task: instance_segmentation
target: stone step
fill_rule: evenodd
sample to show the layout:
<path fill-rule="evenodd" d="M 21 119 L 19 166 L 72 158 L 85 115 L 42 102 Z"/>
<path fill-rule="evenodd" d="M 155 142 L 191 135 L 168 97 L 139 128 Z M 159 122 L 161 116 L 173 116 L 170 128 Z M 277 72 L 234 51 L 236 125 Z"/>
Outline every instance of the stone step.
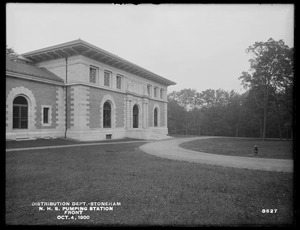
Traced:
<path fill-rule="evenodd" d="M 22 134 L 16 134 L 16 140 L 24 140 L 29 139 L 29 135 L 26 133 Z"/>
<path fill-rule="evenodd" d="M 16 134 L 16 141 L 29 140 L 33 140 L 37 138 L 30 137 L 28 133 L 19 133 L 21 134 Z"/>

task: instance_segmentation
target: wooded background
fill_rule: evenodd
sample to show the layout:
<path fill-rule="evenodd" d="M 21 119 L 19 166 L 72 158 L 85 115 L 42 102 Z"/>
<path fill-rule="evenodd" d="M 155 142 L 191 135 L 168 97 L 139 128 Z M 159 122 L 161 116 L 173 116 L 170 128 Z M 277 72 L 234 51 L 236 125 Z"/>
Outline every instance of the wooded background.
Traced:
<path fill-rule="evenodd" d="M 291 139 L 293 135 L 293 97 L 294 75 L 294 48 L 289 48 L 282 40 L 276 41 L 271 38 L 266 42 L 257 42 L 253 45 L 248 47 L 245 51 L 251 55 L 249 71 L 242 72 L 241 76 L 237 76 L 246 90 L 246 93 L 239 94 L 233 90 L 227 91 L 220 89 L 208 89 L 198 93 L 195 89 L 183 89 L 179 91 L 174 91 L 168 94 L 168 128 L 170 134 L 207 135 L 245 137 L 259 137 L 263 139 L 270 138 Z M 201 84 L 201 82 L 191 82 L 191 85 L 197 84 Z"/>

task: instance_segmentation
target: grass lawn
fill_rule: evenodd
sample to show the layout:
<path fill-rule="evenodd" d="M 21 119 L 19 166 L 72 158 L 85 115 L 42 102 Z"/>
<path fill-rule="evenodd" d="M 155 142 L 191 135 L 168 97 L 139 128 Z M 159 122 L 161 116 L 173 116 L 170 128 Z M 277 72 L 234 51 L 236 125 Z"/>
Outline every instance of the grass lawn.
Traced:
<path fill-rule="evenodd" d="M 6 141 L 6 149 L 23 148 L 32 147 L 51 146 L 70 145 L 75 144 L 94 143 L 109 143 L 116 142 L 135 141 L 144 141 L 140 139 L 127 138 L 121 139 L 116 139 L 97 141 L 80 141 L 71 139 L 61 138 L 57 138 L 55 139 L 44 139 L 30 140 L 26 140 L 18 141 L 14 140 Z"/>
<path fill-rule="evenodd" d="M 75 147 L 68 148 L 6 152 L 6 224 L 39 225 L 66 225 L 70 224 L 81 225 L 176 225 L 192 226 L 215 225 L 274 225 L 291 224 L 293 220 L 293 174 L 221 167 L 163 159 L 143 153 L 137 147 L 143 143 L 129 143 L 110 145 Z M 32 206 L 32 202 L 121 202 L 121 206 L 116 206 L 113 211 L 87 211 L 82 215 L 90 215 L 90 220 L 57 220 L 57 216 L 64 213 L 53 211 L 38 211 L 38 207 Z M 277 213 L 270 214 L 262 213 L 262 209 L 277 209 Z"/>
<path fill-rule="evenodd" d="M 184 138 L 195 137 L 199 137 L 195 135 L 191 135 L 179 134 L 169 134 L 167 135 L 175 138 Z"/>
<path fill-rule="evenodd" d="M 197 151 L 202 152 L 217 154 L 236 156 L 254 156 L 253 151 L 254 146 L 257 145 L 259 151 L 257 157 L 267 158 L 284 159 L 293 159 L 292 142 L 290 141 L 283 141 L 268 139 L 263 142 L 259 139 L 251 138 L 227 138 L 213 138 L 209 139 L 197 140 L 192 141 L 183 143 L 179 145 L 180 147 Z"/>

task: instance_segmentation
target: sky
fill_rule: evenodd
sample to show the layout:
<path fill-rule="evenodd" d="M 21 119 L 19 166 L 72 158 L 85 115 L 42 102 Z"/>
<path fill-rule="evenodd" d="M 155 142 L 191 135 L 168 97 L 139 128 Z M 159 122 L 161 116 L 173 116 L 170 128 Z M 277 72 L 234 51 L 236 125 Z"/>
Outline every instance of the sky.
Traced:
<path fill-rule="evenodd" d="M 162 4 L 158 5 L 146 4 L 136 5 L 94 4 L 49 4 L 41 3 L 37 4 L 9 3 L 6 6 L 6 45 L 20 54 L 55 45 L 75 40 L 79 38 L 87 42 L 136 64 L 148 70 L 173 81 L 178 84 L 168 87 L 168 92 L 189 88 L 195 89 L 199 92 L 209 89 L 223 89 L 227 91 L 233 90 L 241 94 L 245 91 L 238 79 L 243 71 L 248 71 L 250 67 L 249 60 L 251 56 L 244 51 L 256 42 L 266 42 L 270 37 L 277 41 L 281 39 L 290 47 L 294 47 L 294 4 Z"/>

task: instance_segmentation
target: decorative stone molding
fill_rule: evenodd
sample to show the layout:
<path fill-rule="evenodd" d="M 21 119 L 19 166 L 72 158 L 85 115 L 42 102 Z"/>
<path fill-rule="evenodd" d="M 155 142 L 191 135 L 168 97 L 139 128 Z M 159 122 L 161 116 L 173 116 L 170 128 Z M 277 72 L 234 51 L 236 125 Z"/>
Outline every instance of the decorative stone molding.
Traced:
<path fill-rule="evenodd" d="M 128 127 L 127 126 L 127 116 L 126 118 L 127 112 L 127 107 L 128 109 L 127 105 L 127 101 L 125 96 L 124 98 L 124 128 Z"/>
<path fill-rule="evenodd" d="M 71 103 L 70 101 L 71 107 L 71 128 L 74 129 L 84 129 L 88 127 L 89 127 L 89 88 L 88 88 L 84 86 L 79 86 L 71 88 Z"/>
<path fill-rule="evenodd" d="M 143 108 L 142 105 L 142 101 L 138 99 L 136 99 L 132 101 L 130 109 L 131 110 L 131 114 L 130 118 L 131 120 L 131 124 L 130 128 L 133 128 L 133 109 L 134 105 L 137 105 L 139 113 L 138 116 L 138 128 L 142 128 L 143 126 L 143 112 L 144 112 L 142 108 Z"/>
<path fill-rule="evenodd" d="M 6 99 L 6 130 L 8 131 L 12 131 L 12 125 L 13 101 L 17 96 L 22 96 L 26 98 L 28 102 L 28 130 L 34 130 L 36 127 L 36 120 L 35 122 L 36 114 L 36 100 L 32 91 L 22 86 L 18 87 L 16 87 L 11 89 Z"/>
<path fill-rule="evenodd" d="M 161 110 L 158 104 L 156 102 L 153 107 L 152 114 L 152 127 L 156 127 L 154 125 L 154 111 L 157 107 L 158 112 L 157 113 L 157 127 L 160 127 L 161 125 L 160 121 L 161 119 L 160 120 L 161 115 L 160 117 Z"/>
<path fill-rule="evenodd" d="M 116 124 L 116 104 L 114 98 L 109 94 L 105 94 L 107 95 L 104 95 L 101 101 L 100 106 L 100 127 L 103 128 L 103 107 L 105 102 L 108 101 L 110 103 L 112 111 L 111 112 L 111 128 L 114 129 Z"/>
<path fill-rule="evenodd" d="M 164 127 L 167 127 L 167 115 L 168 117 L 167 112 L 167 103 L 164 103 Z"/>

